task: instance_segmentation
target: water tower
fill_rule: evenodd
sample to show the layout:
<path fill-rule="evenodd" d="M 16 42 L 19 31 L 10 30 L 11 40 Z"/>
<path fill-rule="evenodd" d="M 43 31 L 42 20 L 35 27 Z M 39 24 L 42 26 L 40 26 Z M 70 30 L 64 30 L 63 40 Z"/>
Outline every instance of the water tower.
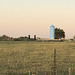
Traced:
<path fill-rule="evenodd" d="M 50 40 L 55 39 L 55 27 L 56 26 L 52 25 L 50 27 Z"/>

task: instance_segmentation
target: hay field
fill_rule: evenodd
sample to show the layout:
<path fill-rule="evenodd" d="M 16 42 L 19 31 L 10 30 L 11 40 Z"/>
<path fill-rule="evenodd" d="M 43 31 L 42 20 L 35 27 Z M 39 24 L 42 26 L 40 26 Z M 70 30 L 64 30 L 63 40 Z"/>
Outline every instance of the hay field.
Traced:
<path fill-rule="evenodd" d="M 17 41 L 2 41 L 4 42 L 0 42 L 0 75 L 25 75 L 25 73 L 31 71 L 31 72 L 42 71 L 53 71 L 53 67 L 54 53 L 54 49 L 58 50 L 57 51 L 57 70 L 60 71 L 62 70 L 65 71 L 67 70 L 68 72 L 68 68 L 71 67 L 73 71 L 74 69 L 75 71 L 75 43 L 69 42 L 29 42 L 19 41 L 21 42 Z"/>

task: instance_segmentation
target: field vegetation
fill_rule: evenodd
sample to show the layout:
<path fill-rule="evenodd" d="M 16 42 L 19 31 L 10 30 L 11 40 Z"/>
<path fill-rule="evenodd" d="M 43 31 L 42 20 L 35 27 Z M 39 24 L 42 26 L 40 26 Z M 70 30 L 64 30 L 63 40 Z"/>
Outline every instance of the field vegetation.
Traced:
<path fill-rule="evenodd" d="M 57 74 L 59 71 L 59 74 L 57 75 L 64 75 L 64 72 L 68 71 L 69 67 L 70 69 L 71 67 L 72 71 L 75 71 L 75 43 L 73 42 L 36 42 L 28 41 L 30 42 L 20 41 L 1 41 L 0 44 L 0 75 L 24 75 L 30 71 L 31 72 L 36 72 L 41 71 L 39 72 L 48 71 L 53 72 L 53 68 L 54 54 L 54 49 L 56 49 L 57 53 L 57 58 L 56 56 L 57 62 Z M 61 73 L 63 74 L 60 74 Z"/>

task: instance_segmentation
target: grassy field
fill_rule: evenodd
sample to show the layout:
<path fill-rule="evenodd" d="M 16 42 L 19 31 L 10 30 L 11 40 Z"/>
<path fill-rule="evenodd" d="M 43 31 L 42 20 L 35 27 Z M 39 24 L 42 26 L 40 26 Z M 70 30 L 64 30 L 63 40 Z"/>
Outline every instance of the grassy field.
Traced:
<path fill-rule="evenodd" d="M 57 72 L 60 72 L 61 74 L 61 71 L 68 71 L 69 68 L 71 68 L 73 72 L 75 69 L 75 43 L 71 42 L 28 42 L 20 41 L 22 42 L 16 41 L 2 41 L 4 42 L 0 42 L 0 75 L 25 75 L 25 73 L 30 71 L 31 72 L 45 71 L 49 71 L 53 72 L 53 67 L 54 53 L 54 49 L 58 50 L 57 51 Z M 63 75 L 62 73 L 61 75 Z"/>

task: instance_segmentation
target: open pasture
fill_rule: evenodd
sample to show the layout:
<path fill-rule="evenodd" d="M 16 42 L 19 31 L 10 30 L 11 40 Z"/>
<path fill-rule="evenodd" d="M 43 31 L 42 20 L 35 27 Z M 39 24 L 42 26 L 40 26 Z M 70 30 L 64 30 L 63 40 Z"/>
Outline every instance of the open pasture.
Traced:
<path fill-rule="evenodd" d="M 68 71 L 69 68 L 71 68 L 73 72 L 75 69 L 75 43 L 69 42 L 32 42 L 16 41 L 2 41 L 4 42 L 0 42 L 0 75 L 26 75 L 24 74 L 30 71 L 31 72 L 45 71 L 49 71 L 53 72 L 53 66 L 54 62 L 53 64 L 54 58 L 54 49 L 58 50 L 57 51 L 57 55 L 56 57 L 57 63 L 57 72 L 63 73 L 60 75 L 64 75 L 63 72 L 60 71 Z"/>

